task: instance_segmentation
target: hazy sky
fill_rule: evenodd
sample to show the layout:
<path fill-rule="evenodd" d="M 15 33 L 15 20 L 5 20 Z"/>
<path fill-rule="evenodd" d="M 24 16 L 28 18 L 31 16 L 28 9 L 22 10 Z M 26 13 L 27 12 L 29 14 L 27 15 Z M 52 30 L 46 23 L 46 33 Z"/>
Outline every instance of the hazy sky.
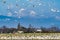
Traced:
<path fill-rule="evenodd" d="M 38 27 L 40 26 L 51 26 L 52 25 L 60 26 L 60 0 L 0 0 L 0 15 L 3 15 L 3 16 L 14 17 L 15 18 L 15 17 L 18 18 L 20 20 L 21 19 L 21 24 L 25 26 L 28 26 L 28 24 L 31 24 Z M 0 16 L 0 24 L 1 26 L 3 25 L 11 25 L 12 27 L 13 25 L 10 24 L 14 24 L 15 27 L 19 21 L 16 19 L 16 20 L 13 20 L 13 19 L 4 19 L 2 20 Z M 9 23 L 8 22 L 6 23 L 6 21 L 5 20 L 11 21 Z M 3 24 L 1 25 L 1 24 Z M 13 21 L 12 21 L 13 20 Z M 14 23 L 15 23 L 15 24 Z M 38 26 L 37 25 L 38 25 Z"/>

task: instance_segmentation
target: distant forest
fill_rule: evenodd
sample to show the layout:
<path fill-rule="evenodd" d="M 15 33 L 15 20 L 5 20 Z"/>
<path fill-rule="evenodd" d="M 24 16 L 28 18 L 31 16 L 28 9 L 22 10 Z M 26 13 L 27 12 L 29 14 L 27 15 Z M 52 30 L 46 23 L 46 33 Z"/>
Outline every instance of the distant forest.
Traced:
<path fill-rule="evenodd" d="M 27 28 L 21 25 L 19 24 L 21 23 L 18 23 L 17 28 L 10 28 L 6 27 L 6 25 L 1 27 L 0 29 L 0 33 L 17 33 L 19 31 L 23 31 L 23 33 L 59 33 L 60 32 L 60 28 L 56 26 L 51 26 L 53 27 L 47 28 L 42 26 L 39 28 L 34 28 L 30 23 L 28 28 Z M 42 31 L 37 31 L 40 30 Z"/>

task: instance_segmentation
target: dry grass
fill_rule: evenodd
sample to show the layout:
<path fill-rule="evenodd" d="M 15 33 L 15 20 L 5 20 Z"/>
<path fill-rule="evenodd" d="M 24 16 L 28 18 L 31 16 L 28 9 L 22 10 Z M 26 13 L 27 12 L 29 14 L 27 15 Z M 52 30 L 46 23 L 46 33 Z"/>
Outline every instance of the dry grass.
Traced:
<path fill-rule="evenodd" d="M 0 34 L 0 36 L 48 36 L 46 35 L 50 36 L 54 35 L 59 36 L 60 34 L 60 33 L 17 33 L 13 34 L 9 33 L 11 34 Z"/>

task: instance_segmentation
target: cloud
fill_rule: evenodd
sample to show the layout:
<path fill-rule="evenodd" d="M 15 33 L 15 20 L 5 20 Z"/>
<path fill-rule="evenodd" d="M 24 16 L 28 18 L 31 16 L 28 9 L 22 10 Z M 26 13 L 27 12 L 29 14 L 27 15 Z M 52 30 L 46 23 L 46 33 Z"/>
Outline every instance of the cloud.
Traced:
<path fill-rule="evenodd" d="M 26 10 L 23 8 L 21 8 L 18 13 L 21 15 L 23 15 L 23 12 Z"/>
<path fill-rule="evenodd" d="M 60 10 L 55 9 L 51 9 L 52 12 L 60 12 Z"/>
<path fill-rule="evenodd" d="M 43 4 L 41 3 L 39 3 L 39 6 Z"/>
<path fill-rule="evenodd" d="M 17 16 L 15 17 L 21 18 L 21 14 L 17 11 L 14 11 L 15 15 L 13 16 Z"/>
<path fill-rule="evenodd" d="M 26 9 L 23 8 L 22 7 L 19 11 L 20 14 L 22 12 Z"/>
<path fill-rule="evenodd" d="M 24 16 L 25 16 L 25 10 L 27 9 L 22 8 L 17 11 L 14 11 L 14 17 L 16 17 L 20 18 Z M 12 15 L 9 11 L 8 15 L 11 16 Z"/>
<path fill-rule="evenodd" d="M 19 12 L 15 11 L 13 12 L 17 14 Z"/>
<path fill-rule="evenodd" d="M 6 15 L 8 16 L 12 16 L 12 13 L 10 12 Z"/>
<path fill-rule="evenodd" d="M 56 9 L 51 9 L 52 12 L 56 12 Z"/>
<path fill-rule="evenodd" d="M 23 8 L 22 8 L 17 12 L 16 10 L 15 13 L 17 14 L 18 18 L 20 18 L 24 16 L 25 14 L 24 13 L 25 9 Z"/>
<path fill-rule="evenodd" d="M 30 16 L 35 16 L 36 14 L 36 12 L 32 10 L 31 12 L 30 10 Z"/>

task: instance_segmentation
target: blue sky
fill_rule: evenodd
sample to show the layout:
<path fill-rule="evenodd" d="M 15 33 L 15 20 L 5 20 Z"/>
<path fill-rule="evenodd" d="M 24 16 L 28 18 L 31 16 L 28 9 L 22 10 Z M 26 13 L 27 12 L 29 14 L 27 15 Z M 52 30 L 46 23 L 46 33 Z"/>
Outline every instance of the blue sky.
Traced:
<path fill-rule="evenodd" d="M 12 27 L 16 27 L 19 21 L 21 24 L 22 25 L 26 27 L 28 27 L 29 24 L 31 24 L 35 27 L 45 26 L 46 27 L 50 27 L 51 25 L 60 26 L 60 0 L 0 0 L 0 15 L 4 16 L 1 18 L 0 16 L 0 26 L 6 25 L 7 26 Z M 4 18 L 5 16 L 10 17 L 12 18 Z M 12 19 L 13 18 L 15 19 Z"/>

